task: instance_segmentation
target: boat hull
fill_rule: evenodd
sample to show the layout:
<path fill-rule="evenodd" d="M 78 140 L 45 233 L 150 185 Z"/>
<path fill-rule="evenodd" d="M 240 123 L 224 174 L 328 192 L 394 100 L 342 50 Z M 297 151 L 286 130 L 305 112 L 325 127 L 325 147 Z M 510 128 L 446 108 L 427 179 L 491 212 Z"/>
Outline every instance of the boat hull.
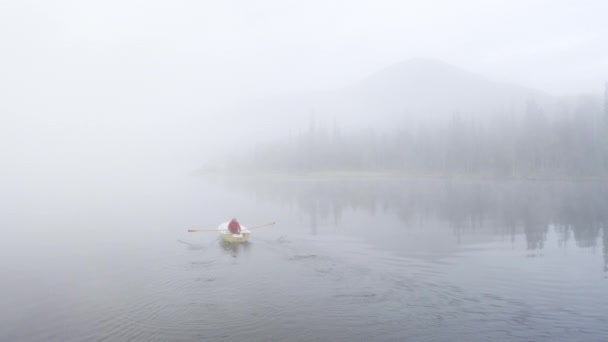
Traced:
<path fill-rule="evenodd" d="M 241 225 L 241 234 L 235 234 L 231 233 L 228 229 L 228 222 L 218 225 L 218 230 L 223 240 L 232 243 L 241 243 L 249 241 L 250 231 L 245 227 Z"/>

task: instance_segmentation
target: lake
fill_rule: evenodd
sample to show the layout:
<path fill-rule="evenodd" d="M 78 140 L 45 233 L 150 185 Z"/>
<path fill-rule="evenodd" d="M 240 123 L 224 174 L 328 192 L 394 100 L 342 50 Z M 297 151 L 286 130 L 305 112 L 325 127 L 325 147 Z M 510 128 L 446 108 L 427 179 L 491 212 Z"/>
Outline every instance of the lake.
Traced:
<path fill-rule="evenodd" d="M 602 341 L 608 339 L 608 185 L 594 182 L 477 181 L 384 179 L 372 180 L 203 178 L 199 176 L 82 178 L 42 179 L 13 184 L 2 200 L 1 281 L 0 341 Z M 278 224 L 253 231 L 248 244 L 223 244 L 215 233 L 187 233 L 187 228 L 213 229 L 235 216 L 247 227 L 274 221 Z"/>

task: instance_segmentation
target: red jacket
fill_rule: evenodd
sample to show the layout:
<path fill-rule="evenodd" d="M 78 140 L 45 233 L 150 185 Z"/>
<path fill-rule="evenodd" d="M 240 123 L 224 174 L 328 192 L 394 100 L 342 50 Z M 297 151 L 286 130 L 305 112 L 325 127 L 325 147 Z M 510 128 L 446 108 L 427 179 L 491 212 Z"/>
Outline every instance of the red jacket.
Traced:
<path fill-rule="evenodd" d="M 229 222 L 228 229 L 231 233 L 236 234 L 240 233 L 241 229 L 240 225 L 237 221 L 233 220 Z"/>

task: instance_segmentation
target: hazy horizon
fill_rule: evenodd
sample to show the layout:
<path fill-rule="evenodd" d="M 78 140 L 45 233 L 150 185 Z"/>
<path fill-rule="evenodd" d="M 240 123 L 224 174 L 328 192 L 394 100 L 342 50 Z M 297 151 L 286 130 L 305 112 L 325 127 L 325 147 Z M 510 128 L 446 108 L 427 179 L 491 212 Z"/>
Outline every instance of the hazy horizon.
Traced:
<path fill-rule="evenodd" d="M 273 1 L 251 3 L 235 1 L 220 2 L 108 1 L 96 4 L 64 1 L 5 1 L 0 8 L 0 80 L 3 154 L 17 158 L 16 166 L 44 168 L 54 163 L 97 165 L 147 163 L 146 167 L 177 165 L 183 170 L 195 168 L 206 160 L 204 153 L 216 154 L 240 118 L 225 117 L 224 109 L 255 99 L 271 99 L 285 94 L 338 89 L 351 86 L 390 66 L 415 58 L 428 58 L 445 62 L 491 79 L 540 90 L 555 95 L 586 93 L 600 94 L 608 77 L 608 49 L 602 39 L 608 34 L 603 15 L 608 6 L 602 1 L 569 2 L 565 1 L 485 1 L 404 3 L 399 1 L 313 2 Z"/>
<path fill-rule="evenodd" d="M 233 1 L 217 3 L 146 1 L 109 1 L 95 4 L 64 1 L 6 1 L 0 7 L 0 78 L 1 150 L 8 166 L 3 170 L 14 175 L 41 174 L 88 174 L 116 172 L 151 172 L 171 169 L 186 173 L 218 157 L 241 151 L 256 143 L 293 132 L 315 111 L 315 103 L 280 105 L 281 99 L 296 94 L 334 92 L 357 85 L 386 69 L 417 58 L 439 61 L 494 81 L 537 90 L 552 95 L 601 94 L 608 75 L 608 48 L 602 42 L 608 31 L 602 15 L 607 6 L 603 2 L 533 1 L 485 1 L 405 3 L 397 1 L 364 2 L 272 1 L 252 3 Z M 263 119 L 265 108 L 249 108 L 255 101 L 270 103 L 268 111 L 281 112 L 291 126 L 273 125 L 271 118 Z M 325 100 L 329 112 L 339 104 L 341 112 L 348 111 L 349 96 Z M 403 112 L 402 103 L 379 103 L 385 112 Z M 355 108 L 365 115 L 378 104 L 378 98 Z M 336 115 L 321 113 L 316 118 L 330 123 Z M 395 115 L 377 119 L 389 125 Z M 414 120 L 404 113 L 400 121 Z M 343 118 L 338 124 L 349 124 Z"/>

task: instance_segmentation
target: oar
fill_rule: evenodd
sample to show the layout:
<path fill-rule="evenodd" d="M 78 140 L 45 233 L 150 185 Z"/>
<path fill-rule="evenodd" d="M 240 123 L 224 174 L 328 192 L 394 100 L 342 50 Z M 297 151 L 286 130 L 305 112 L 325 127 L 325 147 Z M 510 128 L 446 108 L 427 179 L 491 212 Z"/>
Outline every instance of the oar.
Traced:
<path fill-rule="evenodd" d="M 248 229 L 250 230 L 264 227 L 269 226 L 276 224 L 276 223 L 274 220 L 273 222 L 269 222 L 265 224 L 257 226 L 250 228 Z"/>

